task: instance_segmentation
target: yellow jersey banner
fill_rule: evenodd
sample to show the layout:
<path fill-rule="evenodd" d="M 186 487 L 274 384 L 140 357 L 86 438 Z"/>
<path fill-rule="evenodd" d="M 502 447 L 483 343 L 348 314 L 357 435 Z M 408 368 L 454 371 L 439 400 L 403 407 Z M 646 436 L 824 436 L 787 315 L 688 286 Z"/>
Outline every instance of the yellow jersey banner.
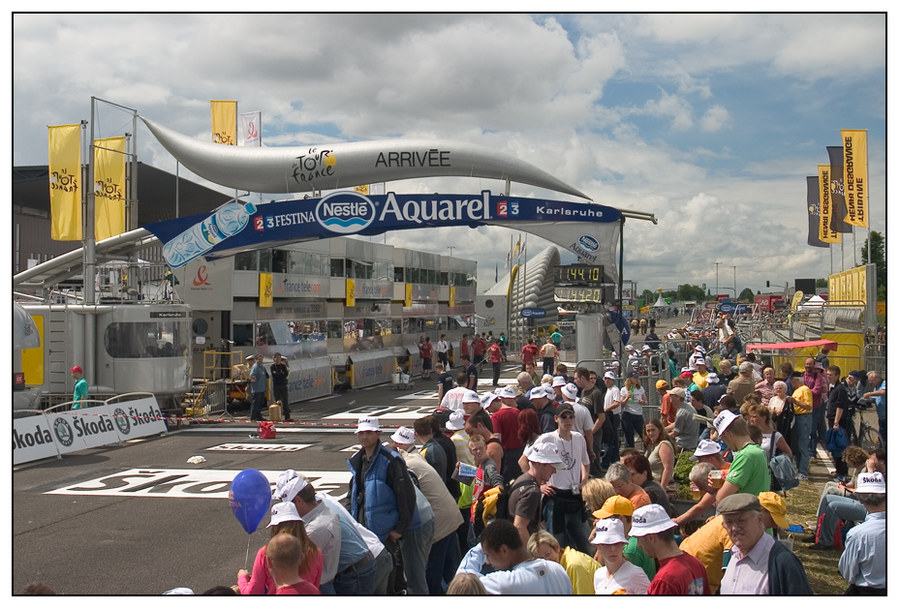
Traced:
<path fill-rule="evenodd" d="M 233 145 L 237 144 L 236 130 L 237 118 L 237 101 L 211 101 L 212 135 L 212 141 L 218 144 Z"/>
<path fill-rule="evenodd" d="M 267 273 L 261 272 L 259 275 L 259 308 L 271 308 L 273 305 L 273 277 L 272 273 Z"/>
<path fill-rule="evenodd" d="M 826 243 L 840 243 L 842 234 L 832 228 L 831 221 L 833 213 L 833 208 L 831 194 L 831 178 L 830 180 L 831 169 L 830 165 L 818 165 L 820 205 L 819 226 L 819 240 Z"/>
<path fill-rule="evenodd" d="M 347 278 L 345 282 L 345 306 L 350 307 L 355 306 L 355 280 L 351 278 Z"/>
<path fill-rule="evenodd" d="M 51 213 L 51 239 L 56 240 L 76 241 L 82 239 L 81 147 L 80 124 L 48 127 L 49 186 Z"/>
<path fill-rule="evenodd" d="M 867 161 L 867 130 L 841 130 L 841 135 L 843 142 L 843 157 L 844 187 L 847 211 L 845 222 L 853 226 L 868 227 L 867 205 L 868 189 L 867 180 L 868 176 Z"/>
<path fill-rule="evenodd" d="M 125 137 L 116 137 L 94 141 L 95 240 L 98 241 L 121 234 L 125 231 L 126 174 L 126 144 Z"/>

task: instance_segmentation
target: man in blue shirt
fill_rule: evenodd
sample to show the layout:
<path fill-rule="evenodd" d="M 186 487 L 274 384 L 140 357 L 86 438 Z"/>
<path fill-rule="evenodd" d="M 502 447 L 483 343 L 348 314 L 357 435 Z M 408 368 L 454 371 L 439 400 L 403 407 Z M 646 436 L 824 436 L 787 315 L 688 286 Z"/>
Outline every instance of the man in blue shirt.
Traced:
<path fill-rule="evenodd" d="M 862 398 L 874 398 L 877 416 L 879 423 L 879 431 L 886 446 L 887 438 L 886 405 L 886 383 L 878 373 L 874 371 L 869 371 L 867 376 L 870 384 L 875 388 L 874 390 L 863 394 Z"/>
<path fill-rule="evenodd" d="M 265 406 L 268 373 L 262 363 L 262 357 L 257 358 L 253 355 L 246 357 L 248 364 L 252 364 L 250 372 L 251 407 L 250 416 L 250 421 L 263 421 L 262 411 Z"/>
<path fill-rule="evenodd" d="M 864 522 L 850 530 L 847 535 L 844 551 L 839 561 L 838 568 L 841 574 L 849 584 L 846 595 L 886 595 L 886 486 L 881 472 L 863 472 L 858 477 L 856 488 L 856 497 L 868 512 Z"/>

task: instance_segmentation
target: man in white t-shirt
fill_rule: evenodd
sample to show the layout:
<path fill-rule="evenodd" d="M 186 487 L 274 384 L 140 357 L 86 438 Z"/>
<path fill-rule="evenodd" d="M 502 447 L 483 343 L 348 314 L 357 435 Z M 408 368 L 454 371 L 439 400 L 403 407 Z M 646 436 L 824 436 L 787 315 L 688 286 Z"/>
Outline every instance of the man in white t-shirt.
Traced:
<path fill-rule="evenodd" d="M 481 534 L 480 543 L 468 551 L 461 561 L 457 573 L 472 573 L 478 576 L 489 594 L 534 595 L 563 595 L 572 594 L 571 582 L 564 568 L 558 563 L 544 559 L 534 559 L 529 553 L 517 529 L 509 520 L 498 519 L 489 523 Z M 496 570 L 486 575 L 481 574 L 485 561 L 491 564 Z"/>
<path fill-rule="evenodd" d="M 602 376 L 607 389 L 604 398 L 604 412 L 607 417 L 602 429 L 603 438 L 604 454 L 600 465 L 605 469 L 612 463 L 619 460 L 618 429 L 620 425 L 622 409 L 620 391 L 616 384 L 616 376 L 614 372 L 608 371 Z"/>
<path fill-rule="evenodd" d="M 571 547 L 587 554 L 591 554 L 584 502 L 581 497 L 581 489 L 589 478 L 589 466 L 590 462 L 584 437 L 580 433 L 573 431 L 575 420 L 574 406 L 569 403 L 563 403 L 556 410 L 555 420 L 558 426 L 557 430 L 541 436 L 555 445 L 561 456 L 564 467 L 555 471 L 547 482 L 541 486 L 541 491 L 544 496 L 542 514 L 547 530 L 556 537 L 561 547 Z"/>

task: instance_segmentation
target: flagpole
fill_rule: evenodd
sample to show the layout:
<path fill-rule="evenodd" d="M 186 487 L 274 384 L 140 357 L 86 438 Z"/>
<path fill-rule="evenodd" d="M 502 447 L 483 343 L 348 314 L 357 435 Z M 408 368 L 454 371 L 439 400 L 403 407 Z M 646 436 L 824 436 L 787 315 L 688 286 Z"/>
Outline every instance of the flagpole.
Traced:
<path fill-rule="evenodd" d="M 94 279 L 96 273 L 95 250 L 95 206 L 94 183 L 95 178 L 94 153 L 96 98 L 91 96 L 91 105 L 90 135 L 88 149 L 88 176 L 85 188 L 85 211 L 83 219 L 83 235 L 84 253 L 83 262 L 84 302 L 87 306 L 96 304 L 95 286 Z"/>

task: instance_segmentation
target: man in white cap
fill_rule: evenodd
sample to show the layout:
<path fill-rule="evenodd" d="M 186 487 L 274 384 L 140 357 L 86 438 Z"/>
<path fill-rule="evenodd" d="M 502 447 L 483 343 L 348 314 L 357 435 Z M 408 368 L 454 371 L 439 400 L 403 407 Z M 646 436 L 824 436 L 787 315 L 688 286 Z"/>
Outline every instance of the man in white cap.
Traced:
<path fill-rule="evenodd" d="M 500 390 L 498 394 L 502 404 L 500 409 L 491 415 L 492 427 L 495 434 L 499 437 L 503 452 L 502 462 L 498 464 L 500 468 L 500 472 L 505 482 L 512 480 L 521 475 L 521 470 L 518 465 L 518 461 L 522 454 L 525 445 L 518 435 L 518 418 L 519 410 L 516 405 L 517 393 L 513 385 L 507 385 Z"/>
<path fill-rule="evenodd" d="M 863 523 L 850 529 L 846 539 L 844 551 L 838 563 L 838 569 L 849 585 L 846 595 L 886 595 L 886 486 L 884 478 L 880 472 L 863 472 L 858 476 L 855 492 L 857 500 L 865 507 L 867 514 Z"/>
<path fill-rule="evenodd" d="M 555 431 L 557 427 L 555 420 L 555 405 L 550 394 L 546 390 L 542 385 L 532 388 L 530 400 L 537 413 L 542 433 L 549 433 Z"/>
<path fill-rule="evenodd" d="M 382 446 L 380 439 L 380 426 L 377 417 L 364 416 L 359 418 L 356 432 L 361 449 L 347 460 L 352 477 L 349 498 L 352 516 L 361 524 L 371 530 L 395 557 L 400 550 L 400 541 L 407 530 L 421 528 L 417 507 L 415 489 L 404 461 L 400 455 Z M 388 591 L 394 590 L 393 577 L 388 585 Z"/>
<path fill-rule="evenodd" d="M 699 390 L 703 391 L 708 385 L 708 378 L 709 372 L 707 368 L 706 360 L 702 357 L 696 359 L 694 366 L 696 370 L 692 377 L 692 382 L 696 385 Z"/>
<path fill-rule="evenodd" d="M 706 351 L 702 345 L 698 345 L 693 348 L 693 350 L 688 360 L 688 368 L 692 369 L 696 369 L 696 363 L 701 359 L 705 359 L 706 355 Z"/>
<path fill-rule="evenodd" d="M 654 595 L 710 595 L 710 590 L 706 570 L 702 563 L 692 556 L 679 549 L 674 536 L 678 526 L 669 516 L 661 505 L 651 504 L 637 509 L 633 514 L 630 535 L 638 538 L 638 545 L 650 556 L 659 560 L 659 569 L 650 584 L 647 594 Z"/>
<path fill-rule="evenodd" d="M 507 520 L 499 519 L 491 522 L 482 532 L 479 544 L 474 547 L 463 557 L 457 573 L 470 573 L 478 576 L 486 591 L 493 595 L 555 595 L 572 594 L 572 585 L 564 568 L 554 561 L 534 557 L 527 551 L 527 540 L 523 541 L 519 535 L 517 529 Z M 495 570 L 487 575 L 482 574 L 485 562 L 489 563 Z"/>
<path fill-rule="evenodd" d="M 332 583 L 338 571 L 342 542 L 342 528 L 338 515 L 327 505 L 316 497 L 315 490 L 305 477 L 291 468 L 278 475 L 272 499 L 279 502 L 291 502 L 303 520 L 308 536 L 323 552 L 323 569 L 320 588 L 323 594 L 334 594 L 336 590 Z"/>
<path fill-rule="evenodd" d="M 723 459 L 721 446 L 718 442 L 709 440 L 701 440 L 689 460 L 703 464 L 705 468 L 693 467 L 689 475 L 690 482 L 696 485 L 702 494 L 700 499 L 685 512 L 673 519 L 680 525 L 702 516 L 715 505 L 717 488 L 711 486 L 708 474 L 713 469 L 727 471 L 731 464 Z"/>
<path fill-rule="evenodd" d="M 567 383 L 561 390 L 563 401 L 572 404 L 575 412 L 575 423 L 574 430 L 578 432 L 584 436 L 590 457 L 592 453 L 593 437 L 593 422 L 590 410 L 582 404 L 578 396 L 578 387 L 573 383 Z"/>
<path fill-rule="evenodd" d="M 707 387 L 702 389 L 703 395 L 703 404 L 714 411 L 720 400 L 727 390 L 727 386 L 721 382 L 720 377 L 714 372 L 709 372 L 706 377 Z"/>
<path fill-rule="evenodd" d="M 725 497 L 737 493 L 746 493 L 754 495 L 771 490 L 770 472 L 766 453 L 750 437 L 747 423 L 744 418 L 728 410 L 722 410 L 713 421 L 720 440 L 726 444 L 734 455 L 725 481 L 717 494 L 717 503 L 722 501 Z"/>
<path fill-rule="evenodd" d="M 447 585 L 452 578 L 460 557 L 456 531 L 463 521 L 454 498 L 447 489 L 441 477 L 414 448 L 416 438 L 413 430 L 407 427 L 399 427 L 390 438 L 399 453 L 404 459 L 410 471 L 416 476 L 419 489 L 428 501 L 434 515 L 434 530 L 425 570 L 425 580 L 429 594 L 442 594 L 442 580 L 445 578 Z"/>
<path fill-rule="evenodd" d="M 559 404 L 567 400 L 562 396 L 562 389 L 567 383 L 565 376 L 553 376 L 551 383 L 551 388 L 554 393 L 554 403 Z"/>
<path fill-rule="evenodd" d="M 603 442 L 604 452 L 601 462 L 601 468 L 606 469 L 612 463 L 619 460 L 619 449 L 618 430 L 620 426 L 622 408 L 620 390 L 616 384 L 616 374 L 612 371 L 606 371 L 603 376 L 603 380 L 606 387 L 603 410 L 606 419 L 603 425 Z"/>
<path fill-rule="evenodd" d="M 563 459 L 554 443 L 540 437 L 523 453 L 529 464 L 529 470 L 518 477 L 510 487 L 510 494 L 507 513 L 513 518 L 513 524 L 519 532 L 523 545 L 526 545 L 530 535 L 541 528 L 541 511 L 542 495 L 540 486 L 547 483 L 554 472 L 564 467 Z"/>
<path fill-rule="evenodd" d="M 717 507 L 722 519 L 722 523 L 732 542 L 731 556 L 722 578 L 720 590 L 721 595 L 767 595 L 784 596 L 813 594 L 801 561 L 794 553 L 772 536 L 765 533 L 768 520 L 756 495 L 745 493 L 737 493 L 720 500 Z"/>

